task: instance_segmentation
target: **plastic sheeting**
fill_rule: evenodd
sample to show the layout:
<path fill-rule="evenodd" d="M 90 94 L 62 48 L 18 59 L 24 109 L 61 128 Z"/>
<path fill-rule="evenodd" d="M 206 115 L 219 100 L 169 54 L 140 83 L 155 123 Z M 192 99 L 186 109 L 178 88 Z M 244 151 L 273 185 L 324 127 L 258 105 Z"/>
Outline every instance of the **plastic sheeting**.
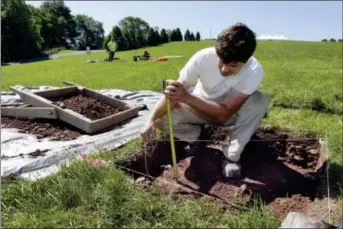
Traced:
<path fill-rule="evenodd" d="M 112 150 L 121 146 L 129 141 L 139 138 L 139 132 L 150 112 L 161 97 L 160 93 L 149 91 L 139 91 L 135 92 L 113 89 L 97 90 L 97 92 L 112 97 L 119 95 L 126 103 L 141 104 L 145 104 L 149 110 L 140 111 L 138 115 L 120 128 L 96 135 L 83 135 L 74 140 L 68 141 L 51 141 L 47 138 L 38 140 L 34 135 L 23 133 L 19 133 L 18 129 L 1 128 L 1 177 L 16 176 L 31 180 L 46 177 L 57 172 L 62 164 L 67 165 L 74 159 L 79 157 L 83 154 L 90 154 L 105 150 Z M 1 92 L 1 103 L 22 103 L 20 97 L 12 92 Z M 40 91 L 59 87 L 42 86 L 37 88 L 26 88 L 22 86 L 15 86 L 15 88 L 31 91 Z M 48 150 L 45 155 L 34 158 L 27 154 L 37 150 Z"/>

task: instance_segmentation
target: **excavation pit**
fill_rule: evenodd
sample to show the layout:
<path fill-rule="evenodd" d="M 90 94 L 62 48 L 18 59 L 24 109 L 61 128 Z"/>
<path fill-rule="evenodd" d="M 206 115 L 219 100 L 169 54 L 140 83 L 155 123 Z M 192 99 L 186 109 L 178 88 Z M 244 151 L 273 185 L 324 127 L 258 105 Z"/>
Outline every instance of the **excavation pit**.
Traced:
<path fill-rule="evenodd" d="M 146 178 L 145 186 L 156 189 L 165 195 L 172 195 L 178 198 L 194 198 L 209 199 L 195 192 L 203 193 L 229 203 L 237 204 L 243 206 L 249 206 L 258 198 L 274 210 L 280 217 L 284 217 L 290 211 L 301 211 L 306 212 L 315 199 L 322 197 L 322 189 L 325 172 L 326 163 L 323 149 L 318 139 L 313 138 L 309 135 L 297 135 L 274 130 L 258 130 L 250 140 L 241 156 L 242 178 L 238 179 L 225 179 L 222 175 L 222 162 L 224 158 L 217 141 L 223 141 L 230 129 L 223 127 L 206 127 L 205 134 L 211 141 L 191 156 L 186 156 L 182 149 L 182 142 L 176 140 L 175 144 L 177 155 L 179 182 L 174 181 L 174 169 L 169 167 L 172 163 L 169 139 L 167 138 L 152 142 L 144 148 L 143 146 L 125 159 L 117 162 L 117 166 L 135 179 L 147 174 L 155 179 Z"/>

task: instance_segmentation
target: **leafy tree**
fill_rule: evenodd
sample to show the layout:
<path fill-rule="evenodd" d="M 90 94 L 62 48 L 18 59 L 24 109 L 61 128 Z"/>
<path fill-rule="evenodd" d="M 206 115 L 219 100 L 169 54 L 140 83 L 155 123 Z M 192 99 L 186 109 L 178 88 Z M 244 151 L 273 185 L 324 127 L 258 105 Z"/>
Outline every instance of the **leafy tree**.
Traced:
<path fill-rule="evenodd" d="M 184 39 L 185 41 L 189 41 L 190 39 L 190 35 L 191 35 L 189 30 L 187 29 L 184 35 Z"/>
<path fill-rule="evenodd" d="M 132 30 L 136 32 L 139 30 L 140 30 L 144 33 L 142 34 L 147 34 L 149 30 L 150 27 L 148 23 L 142 19 L 138 17 L 136 17 L 128 16 L 119 21 L 119 26 L 122 30 L 123 31 L 127 31 Z"/>
<path fill-rule="evenodd" d="M 165 29 L 162 29 L 160 35 L 162 44 L 163 43 L 168 43 L 169 39 L 167 33 Z"/>
<path fill-rule="evenodd" d="M 330 42 L 336 42 L 336 41 L 333 37 L 332 39 L 331 37 Z"/>
<path fill-rule="evenodd" d="M 82 14 L 78 15 L 77 14 L 75 18 L 76 24 L 76 32 L 77 36 L 75 37 L 75 41 L 79 49 L 84 49 L 88 46 L 92 49 L 97 49 L 101 47 L 104 39 L 104 33 L 103 24 L 86 15 Z"/>
<path fill-rule="evenodd" d="M 42 10 L 38 8 L 35 8 L 34 12 L 35 11 L 37 12 L 37 16 L 39 17 L 41 22 L 41 26 L 40 33 L 43 40 L 42 48 L 44 49 L 53 47 L 58 45 L 61 44 L 60 39 L 60 37 L 58 37 L 54 36 L 55 32 L 54 30 L 56 26 L 55 25 L 53 19 L 53 15 L 46 11 Z"/>
<path fill-rule="evenodd" d="M 322 39 L 322 42 L 327 42 L 327 39 Z"/>
<path fill-rule="evenodd" d="M 42 39 L 41 39 L 35 19 L 29 7 L 25 4 L 24 0 L 1 0 L 1 58 L 2 62 L 6 62 L 20 59 L 34 57 L 40 54 L 41 45 Z"/>
<path fill-rule="evenodd" d="M 114 40 L 116 42 L 117 48 L 118 51 L 127 50 L 127 46 L 128 47 L 126 39 L 123 34 L 121 30 L 118 26 L 114 26 L 111 32 L 111 36 Z"/>
<path fill-rule="evenodd" d="M 143 35 L 143 39 L 146 40 L 147 38 L 148 32 L 150 27 L 148 23 L 142 19 L 138 17 L 128 16 L 119 21 L 119 26 L 123 32 L 128 32 L 133 31 L 134 34 L 138 33 L 139 30 Z M 145 41 L 144 43 L 146 43 Z"/>
<path fill-rule="evenodd" d="M 31 23 L 34 27 L 36 31 L 35 32 L 40 35 L 36 38 L 38 39 L 37 42 L 40 43 L 40 44 L 43 49 L 44 45 L 43 47 L 44 40 L 41 33 L 42 29 L 42 24 L 41 11 L 37 8 L 36 8 L 31 5 L 27 5 L 27 7 L 30 12 L 32 16 L 30 19 Z"/>
<path fill-rule="evenodd" d="M 191 33 L 189 39 L 190 37 L 190 41 L 194 41 L 195 39 L 194 33 L 193 32 Z"/>
<path fill-rule="evenodd" d="M 338 42 L 342 42 L 343 40 L 341 39 L 339 39 Z"/>
<path fill-rule="evenodd" d="M 201 39 L 200 33 L 198 32 L 197 31 L 195 39 L 196 41 L 200 41 Z"/>
<path fill-rule="evenodd" d="M 76 30 L 76 22 L 71 14 L 71 10 L 65 5 L 63 0 L 45 0 L 40 7 L 42 11 L 44 11 L 48 20 L 47 30 L 45 34 L 48 38 L 47 39 L 53 41 L 52 46 L 58 46 L 62 45 L 68 47 L 75 44 Z"/>

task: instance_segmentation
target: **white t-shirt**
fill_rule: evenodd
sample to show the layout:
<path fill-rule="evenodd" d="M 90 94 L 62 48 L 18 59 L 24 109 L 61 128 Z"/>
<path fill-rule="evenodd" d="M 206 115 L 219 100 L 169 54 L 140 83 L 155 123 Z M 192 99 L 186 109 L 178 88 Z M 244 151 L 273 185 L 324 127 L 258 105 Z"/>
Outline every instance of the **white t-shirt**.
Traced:
<path fill-rule="evenodd" d="M 218 57 L 214 47 L 210 47 L 201 50 L 194 54 L 180 72 L 179 80 L 184 80 L 189 85 L 193 85 L 197 83 L 195 88 L 193 94 L 202 98 L 217 101 L 223 101 L 227 93 L 233 88 L 245 94 L 249 95 L 257 89 L 263 77 L 264 73 L 262 66 L 255 57 L 251 57 L 243 67 L 237 74 L 228 76 L 226 77 L 222 76 L 218 67 L 217 62 Z"/>

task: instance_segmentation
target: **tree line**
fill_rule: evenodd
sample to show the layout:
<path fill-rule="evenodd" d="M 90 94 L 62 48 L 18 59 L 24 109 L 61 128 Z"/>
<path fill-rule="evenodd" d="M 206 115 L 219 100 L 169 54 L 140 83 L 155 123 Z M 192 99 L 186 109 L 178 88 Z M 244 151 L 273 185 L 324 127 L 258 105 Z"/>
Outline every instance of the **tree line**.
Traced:
<path fill-rule="evenodd" d="M 322 39 L 322 42 L 329 42 L 327 41 L 332 42 L 343 42 L 343 40 L 341 39 L 335 40 L 337 39 L 331 38 L 329 40 L 327 39 Z"/>
<path fill-rule="evenodd" d="M 114 26 L 109 35 L 105 37 L 105 34 L 102 23 L 84 14 L 72 15 L 70 8 L 66 6 L 63 0 L 45 0 L 38 8 L 31 5 L 27 5 L 24 0 L 1 0 L 1 21 L 2 25 L 1 38 L 1 63 L 22 59 L 36 57 L 41 55 L 47 50 L 61 47 L 69 49 L 74 49 L 85 50 L 88 45 L 92 49 L 107 48 L 106 44 L 112 38 L 117 42 L 118 50 L 128 50 L 150 46 L 156 46 L 164 43 L 176 41 L 200 40 L 200 33 L 196 33 L 195 37 L 187 30 L 184 37 L 179 28 L 171 30 L 163 29 L 156 27 L 151 27 L 147 22 L 140 18 L 130 16 L 119 21 L 118 25 Z"/>
<path fill-rule="evenodd" d="M 26 58 L 35 57 L 41 55 L 43 50 L 59 47 L 83 49 L 87 46 L 96 49 L 101 48 L 104 37 L 104 33 L 103 24 L 84 14 L 72 15 L 70 9 L 65 5 L 63 0 L 45 0 L 39 8 L 26 4 L 24 0 L 1 0 L 1 19 L 2 23 L 1 44 L 2 49 L 1 54 L 1 61 L 6 62 Z"/>
<path fill-rule="evenodd" d="M 109 35 L 105 37 L 103 47 L 108 51 L 107 43 L 112 39 L 116 42 L 118 51 L 136 49 L 148 46 L 155 46 L 166 43 L 170 42 L 179 41 L 187 41 L 196 40 L 200 41 L 200 34 L 198 31 L 195 36 L 187 30 L 184 37 L 179 27 L 172 30 L 160 29 L 157 27 L 151 27 L 147 22 L 142 19 L 138 17 L 128 16 L 119 21 L 118 25 L 114 26 L 111 31 Z"/>
<path fill-rule="evenodd" d="M 188 28 L 185 32 L 184 36 L 184 40 L 187 41 L 200 41 L 201 37 L 200 39 L 200 34 L 198 31 L 195 36 L 194 33 L 189 31 Z"/>

